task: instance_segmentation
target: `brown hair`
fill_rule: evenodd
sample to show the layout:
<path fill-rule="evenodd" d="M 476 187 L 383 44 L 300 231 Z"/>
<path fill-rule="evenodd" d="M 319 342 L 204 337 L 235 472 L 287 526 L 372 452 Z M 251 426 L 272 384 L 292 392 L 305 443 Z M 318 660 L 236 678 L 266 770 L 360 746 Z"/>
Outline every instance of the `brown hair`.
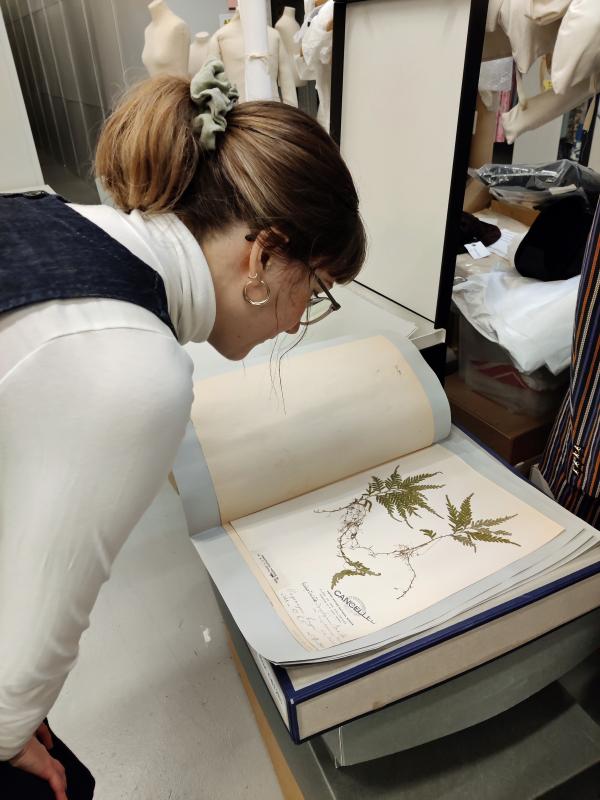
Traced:
<path fill-rule="evenodd" d="M 188 79 L 163 75 L 140 83 L 126 95 L 106 123 L 99 138 L 95 171 L 118 206 L 127 212 L 136 209 L 150 213 L 175 212 L 198 238 L 215 232 L 234 222 L 244 222 L 254 234 L 264 231 L 264 246 L 291 259 L 299 259 L 311 269 L 323 267 L 339 282 L 347 282 L 356 276 L 365 258 L 366 238 L 358 207 L 358 198 L 352 178 L 334 142 L 316 121 L 302 111 L 280 102 L 247 102 L 236 105 L 227 115 L 227 131 L 217 135 L 216 151 L 202 150 L 198 136 L 193 133 L 192 120 L 197 110 L 190 98 Z"/>

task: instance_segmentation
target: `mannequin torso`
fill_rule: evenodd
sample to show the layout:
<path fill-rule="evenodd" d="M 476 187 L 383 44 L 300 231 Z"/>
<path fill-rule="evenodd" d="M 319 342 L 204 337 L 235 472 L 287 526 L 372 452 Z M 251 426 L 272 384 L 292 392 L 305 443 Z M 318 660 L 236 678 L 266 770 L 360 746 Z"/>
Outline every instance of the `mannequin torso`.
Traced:
<path fill-rule="evenodd" d="M 210 33 L 206 32 L 200 32 L 195 34 L 194 38 L 190 46 L 188 69 L 190 77 L 193 77 L 202 67 L 208 57 L 210 38 Z"/>
<path fill-rule="evenodd" d="M 210 42 L 208 57 L 220 59 L 223 63 L 227 74 L 232 83 L 238 88 L 241 103 L 245 100 L 245 66 L 246 60 L 243 31 L 239 16 L 237 12 L 233 19 L 214 34 Z M 297 99 L 293 71 L 290 58 L 278 33 L 274 28 L 269 27 L 267 31 L 268 35 L 268 64 L 272 85 L 273 99 L 279 99 L 278 85 L 280 88 L 283 101 L 297 107 Z"/>
<path fill-rule="evenodd" d="M 190 43 L 190 32 L 185 22 L 174 14 L 163 0 L 153 0 L 148 7 L 152 20 L 145 30 L 145 43 L 142 55 L 142 60 L 150 75 L 167 74 L 187 75 Z"/>
<path fill-rule="evenodd" d="M 294 63 L 294 57 L 300 55 L 301 51 L 301 47 L 300 42 L 295 42 L 294 37 L 300 29 L 295 17 L 295 11 L 293 7 L 285 7 L 283 11 L 282 15 L 275 25 L 275 29 L 277 30 L 281 37 L 292 62 L 295 83 L 296 87 L 301 87 L 306 85 L 306 81 L 300 78 L 296 67 Z"/>

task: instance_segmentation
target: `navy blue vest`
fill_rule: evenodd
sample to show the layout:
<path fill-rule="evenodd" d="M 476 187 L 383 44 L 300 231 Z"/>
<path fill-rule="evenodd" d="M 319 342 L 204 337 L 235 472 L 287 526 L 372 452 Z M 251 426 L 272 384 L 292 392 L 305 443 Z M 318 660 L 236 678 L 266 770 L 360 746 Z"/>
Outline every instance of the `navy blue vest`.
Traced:
<path fill-rule="evenodd" d="M 176 334 L 169 316 L 164 285 L 159 274 L 97 226 L 66 205 L 64 198 L 39 191 L 20 194 L 0 194 L 0 313 L 40 302 L 51 300 L 93 297 L 115 299 L 134 303 L 154 313 Z"/>

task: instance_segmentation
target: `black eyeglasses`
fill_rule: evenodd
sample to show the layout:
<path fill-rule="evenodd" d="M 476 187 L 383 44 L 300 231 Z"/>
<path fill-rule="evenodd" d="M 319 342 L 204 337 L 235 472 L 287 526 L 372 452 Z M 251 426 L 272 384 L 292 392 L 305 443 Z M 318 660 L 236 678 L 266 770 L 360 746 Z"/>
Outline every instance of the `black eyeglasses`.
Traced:
<path fill-rule="evenodd" d="M 313 272 L 313 277 L 318 284 L 324 295 L 316 294 L 309 300 L 307 307 L 307 316 L 310 309 L 317 307 L 324 302 L 329 301 L 329 307 L 317 316 L 304 321 L 300 321 L 300 325 L 307 326 L 314 324 L 323 319 L 333 312 L 338 310 L 342 307 L 334 298 L 331 293 L 317 275 Z"/>
<path fill-rule="evenodd" d="M 310 309 L 317 307 L 325 301 L 329 301 L 329 307 L 316 317 L 300 322 L 300 325 L 306 326 L 314 324 L 328 316 L 331 313 L 340 309 L 340 304 L 334 298 L 331 293 L 320 279 L 313 271 L 312 275 L 324 294 L 324 296 L 317 294 L 311 297 L 307 305 L 307 314 Z M 245 235 L 246 241 L 251 242 L 256 241 L 256 234 L 249 233 Z"/>

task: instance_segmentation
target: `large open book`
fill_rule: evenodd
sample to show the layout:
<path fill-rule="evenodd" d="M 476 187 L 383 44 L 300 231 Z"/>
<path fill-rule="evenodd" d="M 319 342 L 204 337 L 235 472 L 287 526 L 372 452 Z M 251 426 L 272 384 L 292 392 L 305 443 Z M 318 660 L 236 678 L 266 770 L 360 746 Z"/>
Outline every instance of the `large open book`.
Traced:
<path fill-rule="evenodd" d="M 339 340 L 290 355 L 281 366 L 260 362 L 202 379 L 196 384 L 191 426 L 174 469 L 195 545 L 244 637 L 256 652 L 275 664 L 331 661 L 420 640 L 485 613 L 514 604 L 572 576 L 594 571 L 600 561 L 600 535 L 533 487 L 451 424 L 448 403 L 439 383 L 412 343 L 392 335 L 353 340 Z"/>

